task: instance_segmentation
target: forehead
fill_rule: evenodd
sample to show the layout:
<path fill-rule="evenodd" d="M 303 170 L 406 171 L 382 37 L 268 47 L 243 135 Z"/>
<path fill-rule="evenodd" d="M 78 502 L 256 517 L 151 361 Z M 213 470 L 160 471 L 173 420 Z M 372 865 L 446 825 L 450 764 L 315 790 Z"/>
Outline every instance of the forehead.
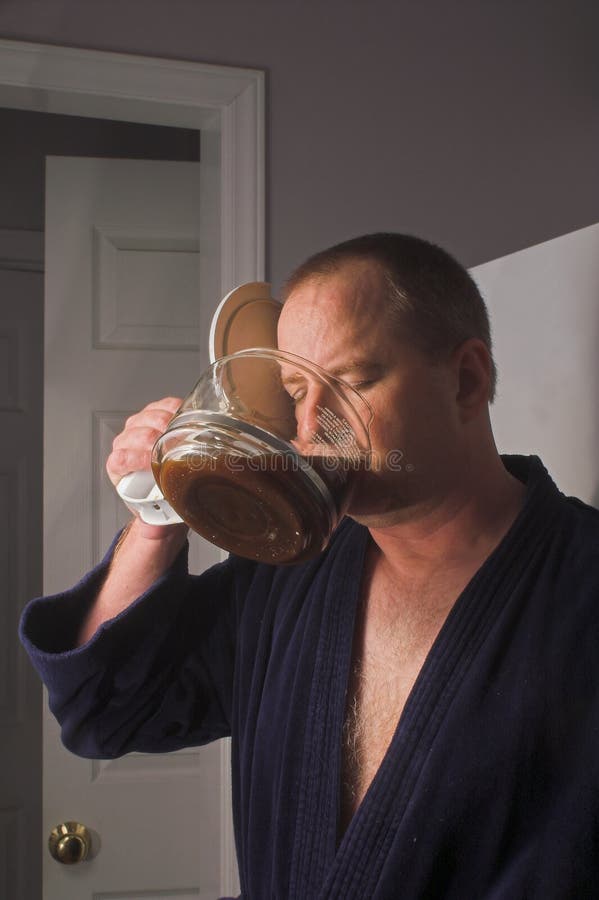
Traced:
<path fill-rule="evenodd" d="M 302 282 L 289 294 L 280 316 L 278 331 L 278 345 L 280 349 L 306 358 L 331 371 L 348 366 L 350 359 L 361 358 L 369 361 L 385 355 L 384 341 L 390 341 L 384 276 L 377 265 L 355 262 L 330 275 L 314 277 Z"/>
<path fill-rule="evenodd" d="M 377 309 L 380 314 L 385 305 L 387 289 L 384 272 L 377 262 L 366 260 L 355 260 L 347 262 L 331 273 L 313 275 L 300 282 L 288 295 L 285 307 L 293 309 L 294 314 L 300 314 L 301 309 L 306 309 L 311 313 L 328 313 L 339 315 L 359 315 Z"/>

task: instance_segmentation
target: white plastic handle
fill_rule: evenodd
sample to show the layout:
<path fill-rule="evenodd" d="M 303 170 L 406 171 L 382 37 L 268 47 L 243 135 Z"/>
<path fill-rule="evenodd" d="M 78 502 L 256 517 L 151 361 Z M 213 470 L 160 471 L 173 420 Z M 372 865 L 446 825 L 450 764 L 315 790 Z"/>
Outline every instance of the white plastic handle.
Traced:
<path fill-rule="evenodd" d="M 157 485 L 151 472 L 141 471 L 127 474 L 121 479 L 116 488 L 117 492 L 130 511 L 139 516 L 147 524 L 161 526 L 182 523 L 182 519 L 172 508 L 164 498 Z"/>

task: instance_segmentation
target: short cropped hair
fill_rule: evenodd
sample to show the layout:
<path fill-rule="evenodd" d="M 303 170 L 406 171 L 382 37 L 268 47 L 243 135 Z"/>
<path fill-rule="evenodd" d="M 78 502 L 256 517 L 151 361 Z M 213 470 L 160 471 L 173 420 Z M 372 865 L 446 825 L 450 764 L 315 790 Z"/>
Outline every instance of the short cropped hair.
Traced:
<path fill-rule="evenodd" d="M 293 271 L 285 283 L 283 291 L 284 300 L 296 288 L 306 281 L 336 273 L 346 264 L 360 260 L 372 261 L 380 265 L 388 288 L 389 312 L 394 322 L 408 330 L 410 338 L 421 350 L 437 360 L 447 358 L 461 343 L 470 338 L 479 338 L 487 346 L 491 359 L 491 371 L 489 401 L 494 401 L 497 375 L 493 358 L 489 318 L 484 301 L 474 281 L 464 267 L 442 248 L 425 240 L 409 235 L 381 232 L 356 237 L 314 254 Z"/>

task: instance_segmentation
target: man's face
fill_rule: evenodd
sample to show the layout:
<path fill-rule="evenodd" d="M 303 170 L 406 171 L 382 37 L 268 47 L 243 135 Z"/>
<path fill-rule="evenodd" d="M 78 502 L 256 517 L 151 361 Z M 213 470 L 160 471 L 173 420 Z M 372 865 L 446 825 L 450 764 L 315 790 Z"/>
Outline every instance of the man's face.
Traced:
<path fill-rule="evenodd" d="M 386 284 L 378 266 L 364 261 L 349 262 L 339 273 L 301 283 L 288 297 L 279 320 L 278 345 L 280 350 L 296 354 L 315 363 L 360 391 L 372 408 L 374 416 L 370 431 L 374 460 L 380 467 L 365 474 L 348 514 L 373 527 L 395 523 L 405 518 L 411 508 L 432 503 L 446 481 L 457 441 L 457 418 L 455 406 L 455 380 L 449 365 L 435 364 L 404 337 L 399 336 L 397 326 L 390 319 L 385 298 Z"/>

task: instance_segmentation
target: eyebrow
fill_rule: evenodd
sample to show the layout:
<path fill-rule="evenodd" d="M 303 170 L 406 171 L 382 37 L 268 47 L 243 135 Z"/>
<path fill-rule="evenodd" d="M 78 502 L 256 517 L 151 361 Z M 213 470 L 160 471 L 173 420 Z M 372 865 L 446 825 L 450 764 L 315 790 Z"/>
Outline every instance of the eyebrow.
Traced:
<path fill-rule="evenodd" d="M 381 371 L 383 367 L 380 363 L 367 361 L 357 361 L 331 369 L 327 369 L 326 372 L 336 378 L 340 378 L 355 371 L 361 371 L 371 373 L 377 373 Z M 306 380 L 307 375 L 297 372 L 282 376 L 281 380 L 284 387 L 298 383 Z"/>
<path fill-rule="evenodd" d="M 281 381 L 284 386 L 290 384 L 298 383 L 298 382 L 306 380 L 306 376 L 300 373 L 296 373 L 288 375 L 281 376 Z"/>
<path fill-rule="evenodd" d="M 363 361 L 357 361 L 330 370 L 330 373 L 336 377 L 341 377 L 354 371 L 375 372 L 379 372 L 384 367 L 379 363 L 365 360 Z"/>

